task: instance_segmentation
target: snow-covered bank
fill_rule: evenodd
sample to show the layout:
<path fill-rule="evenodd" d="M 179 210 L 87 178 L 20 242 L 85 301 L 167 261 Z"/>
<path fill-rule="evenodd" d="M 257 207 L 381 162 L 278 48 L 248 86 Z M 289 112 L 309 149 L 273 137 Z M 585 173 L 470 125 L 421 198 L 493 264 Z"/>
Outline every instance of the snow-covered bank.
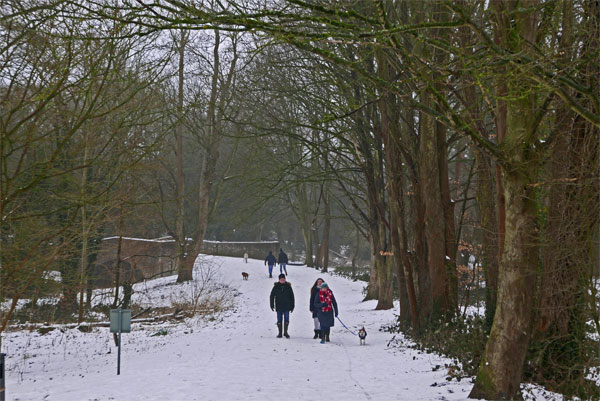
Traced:
<path fill-rule="evenodd" d="M 7 355 L 7 400 L 313 400 L 324 397 L 330 400 L 465 400 L 472 386 L 469 379 L 447 381 L 444 365 L 452 362 L 447 358 L 407 348 L 387 348 L 391 335 L 378 329 L 392 321 L 397 310 L 375 311 L 375 301 L 361 303 L 363 283 L 321 273 L 307 267 L 289 266 L 288 272 L 296 297 L 296 310 L 291 314 L 290 339 L 276 339 L 275 313 L 270 311 L 268 298 L 275 279 L 268 279 L 267 269 L 261 261 L 251 260 L 245 265 L 242 259 L 214 257 L 215 264 L 221 266 L 214 278 L 232 289 L 235 296 L 233 308 L 209 319 L 190 319 L 183 323 L 134 324 L 131 333 L 123 335 L 121 376 L 116 375 L 116 349 L 107 328 L 96 328 L 90 333 L 82 333 L 75 329 L 41 335 L 36 332 L 12 332 L 5 335 L 2 349 Z M 360 346 L 358 339 L 337 322 L 331 333 L 331 343 L 322 345 L 313 339 L 313 324 L 309 308 L 309 290 L 317 277 L 324 277 L 335 294 L 340 308 L 340 317 L 353 331 L 363 325 L 368 331 L 367 346 Z M 137 302 L 143 303 L 189 296 L 192 285 L 174 285 L 175 277 L 167 277 L 145 284 L 145 295 L 138 294 Z M 242 281 L 241 271 L 250 273 L 249 281 Z"/>

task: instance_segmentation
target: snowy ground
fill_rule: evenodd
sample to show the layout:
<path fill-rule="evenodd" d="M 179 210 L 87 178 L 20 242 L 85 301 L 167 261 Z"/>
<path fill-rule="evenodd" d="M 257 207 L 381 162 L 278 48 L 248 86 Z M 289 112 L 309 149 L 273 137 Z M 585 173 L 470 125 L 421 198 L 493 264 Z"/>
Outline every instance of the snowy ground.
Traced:
<path fill-rule="evenodd" d="M 7 355 L 7 400 L 313 400 L 324 397 L 330 400 L 465 400 L 472 386 L 471 379 L 447 381 L 446 358 L 409 349 L 388 348 L 391 334 L 379 330 L 381 326 L 393 321 L 396 310 L 374 311 L 375 302 L 361 302 L 364 283 L 319 273 L 307 267 L 289 266 L 288 272 L 296 297 L 296 309 L 291 316 L 290 339 L 276 339 L 275 313 L 270 311 L 268 298 L 275 279 L 269 279 L 263 261 L 249 260 L 248 264 L 237 258 L 214 257 L 213 261 L 221 267 L 213 278 L 230 287 L 235 296 L 231 310 L 209 319 L 189 319 L 183 323 L 133 324 L 131 333 L 123 334 L 121 376 L 116 375 L 117 352 L 108 328 L 96 328 L 90 333 L 82 333 L 76 329 L 56 330 L 44 335 L 33 332 L 8 332 L 3 338 L 3 350 Z M 313 323 L 308 307 L 309 289 L 320 275 L 328 282 L 335 295 L 340 308 L 340 318 L 354 331 L 363 325 L 368 331 L 367 346 L 360 346 L 358 339 L 337 322 L 331 333 L 331 343 L 322 345 L 313 338 Z M 170 302 L 177 298 L 193 298 L 197 285 L 174 285 L 175 276 L 146 283 L 135 300 L 139 303 Z M 526 398 L 552 399 L 536 390 Z M 249 281 L 242 281 L 241 270 L 250 273 Z"/>

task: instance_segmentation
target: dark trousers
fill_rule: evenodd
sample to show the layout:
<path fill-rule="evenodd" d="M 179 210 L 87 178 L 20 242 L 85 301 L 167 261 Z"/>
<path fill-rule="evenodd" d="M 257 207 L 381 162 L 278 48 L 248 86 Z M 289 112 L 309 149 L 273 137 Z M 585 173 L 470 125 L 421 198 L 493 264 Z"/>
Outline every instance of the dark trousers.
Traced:
<path fill-rule="evenodd" d="M 282 318 L 287 323 L 289 323 L 289 311 L 277 311 L 277 322 L 280 323 L 282 322 Z"/>

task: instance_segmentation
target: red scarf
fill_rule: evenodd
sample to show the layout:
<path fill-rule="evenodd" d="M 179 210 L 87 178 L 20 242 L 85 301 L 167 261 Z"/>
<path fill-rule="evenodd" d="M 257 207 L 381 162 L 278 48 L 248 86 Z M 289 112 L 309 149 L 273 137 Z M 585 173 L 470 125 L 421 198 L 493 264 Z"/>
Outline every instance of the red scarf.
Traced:
<path fill-rule="evenodd" d="M 323 307 L 322 308 L 322 312 L 328 312 L 332 311 L 332 295 L 333 297 L 331 290 L 327 289 L 320 289 L 319 294 L 321 304 L 322 303 L 327 303 L 327 306 Z"/>

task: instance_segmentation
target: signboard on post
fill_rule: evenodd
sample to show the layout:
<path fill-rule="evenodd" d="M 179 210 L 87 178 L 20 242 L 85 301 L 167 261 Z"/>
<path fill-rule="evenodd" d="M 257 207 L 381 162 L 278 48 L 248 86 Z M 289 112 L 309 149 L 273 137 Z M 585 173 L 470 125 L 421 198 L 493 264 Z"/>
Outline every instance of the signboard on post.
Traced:
<path fill-rule="evenodd" d="M 114 333 L 118 333 L 118 354 L 117 375 L 120 375 L 120 368 L 121 346 L 121 333 L 129 333 L 131 329 L 131 310 L 118 308 L 119 309 L 111 309 L 110 314 L 110 332 Z"/>
<path fill-rule="evenodd" d="M 119 322 L 120 320 L 121 327 L 120 331 L 123 333 L 129 333 L 131 330 L 131 309 L 110 309 L 110 333 L 119 333 Z"/>

